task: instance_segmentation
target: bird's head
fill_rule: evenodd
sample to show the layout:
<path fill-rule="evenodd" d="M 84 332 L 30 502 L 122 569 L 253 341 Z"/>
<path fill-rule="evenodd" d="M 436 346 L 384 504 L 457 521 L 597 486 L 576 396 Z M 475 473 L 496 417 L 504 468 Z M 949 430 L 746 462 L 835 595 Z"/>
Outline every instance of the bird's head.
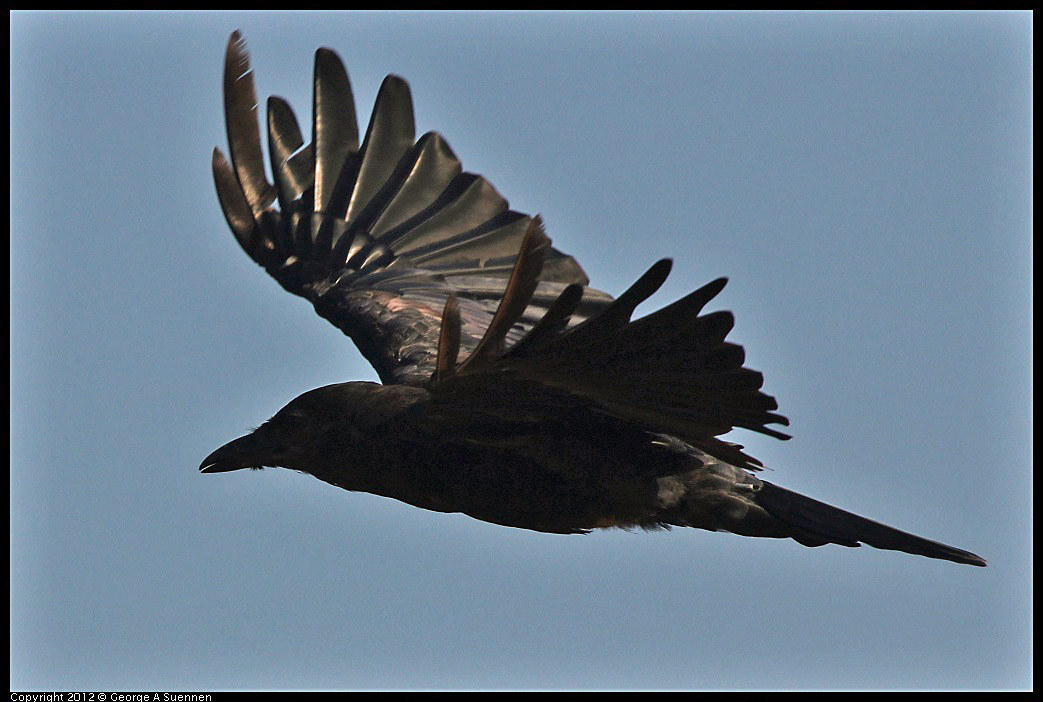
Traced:
<path fill-rule="evenodd" d="M 375 383 L 351 382 L 322 387 L 303 394 L 293 400 L 255 430 L 220 447 L 204 459 L 199 470 L 204 473 L 226 472 L 245 468 L 282 467 L 313 472 L 312 467 L 331 455 L 347 451 L 365 438 L 366 427 L 381 417 L 373 414 L 373 406 L 385 387 Z"/>

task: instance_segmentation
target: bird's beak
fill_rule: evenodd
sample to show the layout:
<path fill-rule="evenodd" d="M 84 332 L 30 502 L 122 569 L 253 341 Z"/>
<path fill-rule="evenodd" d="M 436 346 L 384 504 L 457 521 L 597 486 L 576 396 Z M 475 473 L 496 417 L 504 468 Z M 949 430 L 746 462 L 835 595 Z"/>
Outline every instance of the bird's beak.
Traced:
<path fill-rule="evenodd" d="M 202 461 L 199 470 L 204 473 L 214 473 L 231 471 L 246 468 L 259 468 L 268 463 L 266 459 L 268 452 L 267 447 L 257 438 L 256 434 L 250 434 L 231 441 L 213 452 Z"/>

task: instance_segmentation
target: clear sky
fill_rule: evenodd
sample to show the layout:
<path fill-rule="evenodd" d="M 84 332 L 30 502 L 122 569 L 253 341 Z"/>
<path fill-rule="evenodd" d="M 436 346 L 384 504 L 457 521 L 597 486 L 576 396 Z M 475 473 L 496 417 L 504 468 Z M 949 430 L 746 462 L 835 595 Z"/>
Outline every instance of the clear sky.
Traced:
<path fill-rule="evenodd" d="M 659 689 L 1028 688 L 1031 683 L 1032 25 L 1028 13 L 918 14 L 13 14 L 11 20 L 11 679 L 12 689 L 645 688 Z M 557 536 L 506 528 L 341 490 L 288 470 L 199 475 L 200 460 L 311 387 L 376 375 L 346 338 L 274 282 L 239 249 L 219 210 L 210 171 L 211 149 L 225 143 L 220 80 L 227 36 L 238 27 L 249 42 L 260 95 L 284 95 L 308 124 L 313 50 L 336 48 L 348 68 L 364 128 L 380 79 L 393 71 L 411 82 L 419 131 L 440 130 L 468 170 L 484 174 L 520 211 L 543 214 L 555 245 L 577 257 L 597 287 L 616 295 L 659 257 L 674 257 L 673 275 L 650 304 L 660 306 L 721 275 L 731 281 L 711 307 L 736 312 L 734 333 L 791 420 L 792 441 L 733 433 L 772 469 L 767 479 L 888 524 L 983 555 L 987 570 L 874 549 L 818 548 L 692 530 Z"/>

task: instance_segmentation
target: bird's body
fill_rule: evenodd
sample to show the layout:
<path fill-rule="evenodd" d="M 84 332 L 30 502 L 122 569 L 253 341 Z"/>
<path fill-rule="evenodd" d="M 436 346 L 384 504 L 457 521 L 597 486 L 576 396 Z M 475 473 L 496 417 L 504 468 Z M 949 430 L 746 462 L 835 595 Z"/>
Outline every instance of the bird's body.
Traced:
<path fill-rule="evenodd" d="M 975 555 L 908 534 L 774 486 L 673 436 L 649 432 L 639 426 L 581 406 L 559 406 L 549 415 L 545 398 L 539 398 L 539 414 L 497 411 L 496 407 L 456 407 L 459 398 L 443 397 L 422 388 L 366 382 L 349 382 L 318 388 L 297 398 L 256 431 L 219 449 L 203 463 L 210 473 L 271 464 L 309 474 L 339 488 L 392 498 L 427 510 L 462 513 L 495 524 L 557 534 L 585 533 L 598 528 L 643 528 L 692 527 L 759 537 L 792 538 L 810 547 L 830 543 L 857 546 L 857 542 L 978 565 Z"/>
<path fill-rule="evenodd" d="M 332 403 L 335 419 L 316 431 L 284 455 L 279 465 L 309 473 L 337 487 L 387 496 L 425 509 L 462 513 L 497 524 L 555 533 L 575 533 L 608 526 L 664 526 L 672 508 L 676 509 L 701 462 L 699 452 L 678 442 L 672 443 L 610 416 L 581 410 L 548 415 L 545 408 L 539 416 L 471 411 L 447 407 L 454 400 L 441 398 L 422 388 L 355 382 L 323 387 L 303 396 L 299 404 Z M 272 424 L 289 423 L 298 406 L 292 402 Z M 354 412 L 358 418 L 348 424 L 341 418 Z"/>
<path fill-rule="evenodd" d="M 721 278 L 641 320 L 630 320 L 635 307 L 655 292 L 669 274 L 669 260 L 659 261 L 616 299 L 589 287 L 586 275 L 573 258 L 551 247 L 539 221 L 508 209 L 506 201 L 481 177 L 465 172 L 440 136 L 428 133 L 415 143 L 408 85 L 391 75 L 384 81 L 364 143 L 359 146 L 350 86 L 340 60 L 326 48 L 316 52 L 314 141 L 305 147 L 293 114 L 278 97 L 268 102 L 268 133 L 274 185 L 264 175 L 253 83 L 243 42 L 236 32 L 226 54 L 225 99 L 232 164 L 215 150 L 214 173 L 225 216 L 244 250 L 288 290 L 311 301 L 317 312 L 351 337 L 377 370 L 383 383 L 351 382 L 317 388 L 295 399 L 259 428 L 211 453 L 200 467 L 206 473 L 274 466 L 305 472 L 337 487 L 389 497 L 425 509 L 466 514 L 491 523 L 564 535 L 611 527 L 652 529 L 684 526 L 761 537 L 792 538 L 805 545 L 869 545 L 975 565 L 986 562 L 972 553 L 917 537 L 780 488 L 753 475 L 762 464 L 719 436 L 738 426 L 782 439 L 789 437 L 768 425 L 789 424 L 762 387 L 762 374 L 744 367 L 743 348 L 724 340 L 735 321 L 729 312 L 702 313 L 703 307 L 725 287 Z"/>

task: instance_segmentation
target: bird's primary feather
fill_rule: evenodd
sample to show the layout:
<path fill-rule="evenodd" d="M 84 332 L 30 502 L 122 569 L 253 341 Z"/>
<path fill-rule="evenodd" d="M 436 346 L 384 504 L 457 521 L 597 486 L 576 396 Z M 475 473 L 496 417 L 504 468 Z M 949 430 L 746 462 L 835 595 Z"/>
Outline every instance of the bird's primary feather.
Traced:
<path fill-rule="evenodd" d="M 492 321 L 532 217 L 510 210 L 507 201 L 481 176 L 466 172 L 440 135 L 429 132 L 416 141 L 412 102 L 407 82 L 393 75 L 383 81 L 365 137 L 359 146 L 352 90 L 341 60 L 328 48 L 315 52 L 312 142 L 305 147 L 293 110 L 280 97 L 268 100 L 267 119 L 273 186 L 265 174 L 258 122 L 258 103 L 245 43 L 238 31 L 231 36 L 225 56 L 224 94 L 230 161 L 216 148 L 213 157 L 214 178 L 225 217 L 243 249 L 289 291 L 311 301 L 319 313 L 353 339 L 384 381 L 424 385 L 434 369 L 442 310 L 450 294 L 457 296 L 461 319 L 460 349 L 465 356 L 475 348 Z M 583 301 L 575 312 L 575 323 L 597 312 L 612 298 L 587 287 L 588 278 L 573 258 L 548 247 L 533 293 L 506 338 L 514 342 L 536 323 L 569 284 L 585 286 Z"/>

